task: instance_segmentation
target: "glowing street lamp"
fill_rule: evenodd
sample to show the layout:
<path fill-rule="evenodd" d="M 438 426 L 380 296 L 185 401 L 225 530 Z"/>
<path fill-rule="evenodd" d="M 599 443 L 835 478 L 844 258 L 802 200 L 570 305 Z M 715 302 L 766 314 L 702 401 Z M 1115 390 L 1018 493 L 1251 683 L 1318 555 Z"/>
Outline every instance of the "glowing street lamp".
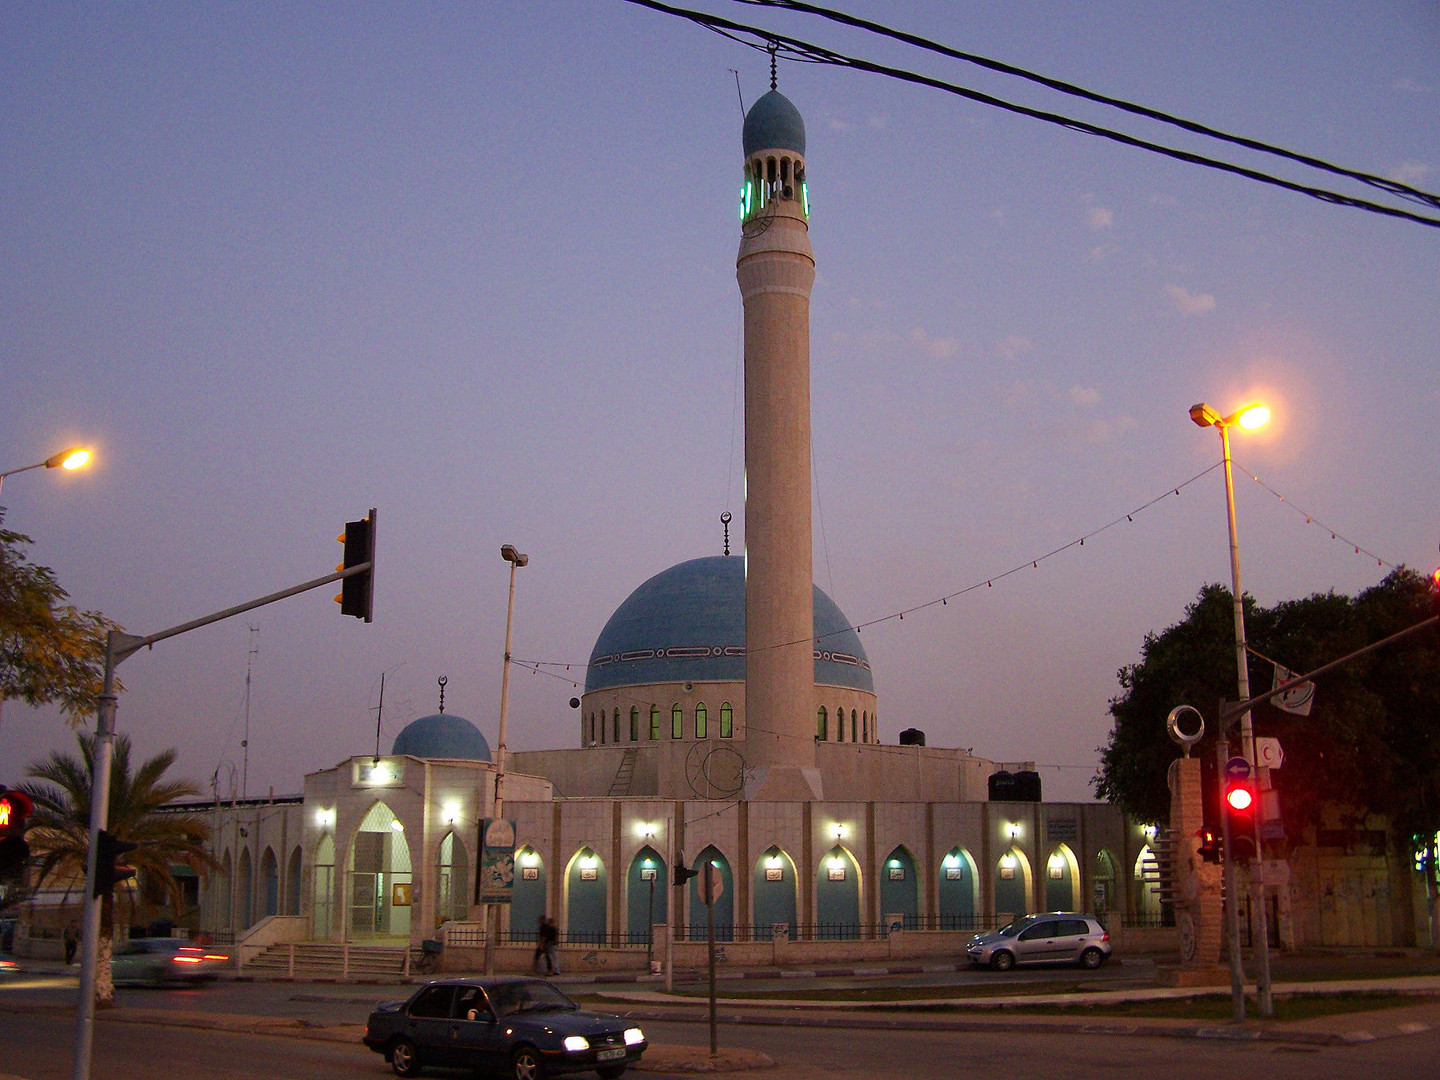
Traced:
<path fill-rule="evenodd" d="M 1189 411 L 1192 422 L 1201 427 L 1217 427 L 1221 437 L 1229 531 L 1235 646 L 1238 674 L 1239 702 L 1249 701 L 1250 693 L 1231 458 L 1228 431 L 1233 425 L 1252 431 L 1270 420 L 1270 410 L 1262 404 L 1252 403 L 1224 417 L 1204 402 L 1192 406 Z M 1251 882 L 1257 957 L 1257 986 L 1261 1014 L 1267 1017 L 1273 1016 L 1268 950 L 1268 927 L 1261 874 L 1253 872 Z M 1248 708 L 1240 714 L 1241 754 L 1253 769 L 1256 760 L 1251 714 Z M 1233 976 L 1238 977 L 1238 904 L 1228 903 Z M 1227 883 L 1233 881 L 1233 843 L 1228 837 L 1223 856 Z M 1254 816 L 1254 844 L 1257 858 L 1261 853 L 1260 816 L 1258 808 Z M 1237 895 L 1233 889 L 1227 889 L 1229 897 Z"/>
<path fill-rule="evenodd" d="M 67 471 L 73 471 L 83 467 L 91 461 L 92 453 L 88 448 L 76 446 L 63 450 L 40 462 L 14 469 L 0 472 L 0 487 L 6 477 L 19 473 L 43 467 L 47 469 L 62 468 Z"/>

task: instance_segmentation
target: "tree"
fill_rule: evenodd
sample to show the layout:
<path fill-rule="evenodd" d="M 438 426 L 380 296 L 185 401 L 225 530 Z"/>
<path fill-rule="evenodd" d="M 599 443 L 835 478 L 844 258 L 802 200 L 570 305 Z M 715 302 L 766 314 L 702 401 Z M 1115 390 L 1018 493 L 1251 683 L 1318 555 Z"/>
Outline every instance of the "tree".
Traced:
<path fill-rule="evenodd" d="M 1339 810 L 1357 825 L 1370 813 L 1387 818 L 1396 846 L 1410 853 L 1431 845 L 1440 827 L 1440 634 L 1427 629 L 1318 677 L 1311 715 L 1295 716 L 1262 702 L 1251 714 L 1258 734 L 1278 736 L 1285 750 L 1284 768 L 1276 777 L 1288 842 L 1300 842 L 1306 828 L 1318 823 L 1322 809 Z M 1213 583 L 1204 587 L 1179 624 L 1145 638 L 1141 660 L 1117 673 L 1122 691 L 1109 707 L 1115 722 L 1094 781 L 1094 791 L 1142 822 L 1168 821 L 1167 768 L 1180 751 L 1167 737 L 1163 719 L 1177 704 L 1192 704 L 1207 718 L 1207 734 L 1197 751 L 1213 757 L 1218 703 L 1236 699 L 1232 593 Z M 1270 687 L 1273 667 L 1255 654 L 1271 657 L 1296 672 L 1308 671 L 1420 622 L 1433 613 L 1434 587 L 1426 577 L 1402 566 L 1354 599 L 1328 592 L 1263 609 L 1244 598 L 1252 693 Z"/>
<path fill-rule="evenodd" d="M 107 830 L 138 845 L 124 860 L 136 869 L 140 888 L 169 901 L 178 914 L 183 893 L 171 870 L 181 864 L 203 873 L 216 864 L 206 848 L 210 830 L 201 816 L 164 810 L 172 802 L 201 795 L 201 788 L 193 781 L 164 778 L 176 758 L 173 748 L 145 760 L 132 774 L 130 740 L 124 735 L 114 738 Z M 27 836 L 36 855 L 36 885 L 51 879 L 84 888 L 89 842 L 90 799 L 95 743 L 94 735 L 79 734 L 79 758 L 55 752 L 26 771 L 35 782 L 21 785 L 35 806 Z M 101 928 L 96 992 L 99 1005 L 113 1004 L 114 991 L 109 962 L 114 931 L 116 897 L 113 892 L 101 897 Z"/>
<path fill-rule="evenodd" d="M 74 719 L 92 715 L 102 684 L 107 632 L 117 625 L 98 612 L 82 611 L 67 602 L 68 594 L 57 582 L 52 569 L 29 562 L 24 549 L 33 542 L 28 536 L 3 528 L 4 510 L 0 507 L 0 703 L 15 698 L 33 705 L 55 702 Z"/>

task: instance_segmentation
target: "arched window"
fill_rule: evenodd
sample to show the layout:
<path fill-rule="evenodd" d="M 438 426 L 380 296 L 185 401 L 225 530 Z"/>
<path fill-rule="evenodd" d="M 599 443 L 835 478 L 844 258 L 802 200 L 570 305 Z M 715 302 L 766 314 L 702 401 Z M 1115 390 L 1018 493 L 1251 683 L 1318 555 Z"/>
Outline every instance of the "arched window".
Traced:
<path fill-rule="evenodd" d="M 695 706 L 695 737 L 698 739 L 704 739 L 708 737 L 708 712 L 706 706 L 702 701 Z"/>
<path fill-rule="evenodd" d="M 678 702 L 672 706 L 671 722 L 671 739 L 681 739 L 683 736 L 683 712 L 682 707 Z"/>
<path fill-rule="evenodd" d="M 602 709 L 599 714 L 598 728 L 599 740 L 600 744 L 605 744 L 606 740 L 606 715 L 604 710 Z"/>
<path fill-rule="evenodd" d="M 818 708 L 816 727 L 816 739 L 819 741 L 828 741 L 828 714 L 826 709 L 823 705 Z"/>
<path fill-rule="evenodd" d="M 844 716 L 844 712 L 843 708 L 837 708 L 835 715 L 836 717 L 836 742 L 845 742 Z"/>
<path fill-rule="evenodd" d="M 595 714 L 592 713 L 589 718 L 589 743 L 594 744 L 597 739 Z"/>
<path fill-rule="evenodd" d="M 857 715 L 856 710 L 852 709 L 850 713 L 850 738 L 852 742 L 857 742 Z"/>
<path fill-rule="evenodd" d="M 719 737 L 723 739 L 733 738 L 733 709 L 729 702 L 723 702 L 720 709 Z"/>
<path fill-rule="evenodd" d="M 870 740 L 868 711 L 862 713 L 862 741 L 868 743 Z"/>
<path fill-rule="evenodd" d="M 638 706 L 632 704 L 629 717 L 629 741 L 636 742 L 639 738 L 639 711 Z"/>
<path fill-rule="evenodd" d="M 612 741 L 618 743 L 620 740 L 620 722 L 621 716 L 618 706 L 614 711 L 613 716 Z"/>
<path fill-rule="evenodd" d="M 657 704 L 652 704 L 649 716 L 649 732 L 648 739 L 657 741 L 660 736 L 660 711 Z"/>

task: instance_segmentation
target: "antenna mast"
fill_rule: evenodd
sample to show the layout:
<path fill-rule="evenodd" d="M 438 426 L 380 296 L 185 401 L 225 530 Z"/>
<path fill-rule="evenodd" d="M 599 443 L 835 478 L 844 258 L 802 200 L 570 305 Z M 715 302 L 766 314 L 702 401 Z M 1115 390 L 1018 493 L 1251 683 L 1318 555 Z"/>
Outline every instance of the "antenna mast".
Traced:
<path fill-rule="evenodd" d="M 249 636 L 247 644 L 247 667 L 245 683 L 244 706 L 245 719 L 243 744 L 241 796 L 242 800 L 246 797 L 248 786 L 248 749 L 250 734 L 250 714 L 253 659 L 260 654 L 257 639 L 260 630 L 259 626 L 248 626 Z"/>

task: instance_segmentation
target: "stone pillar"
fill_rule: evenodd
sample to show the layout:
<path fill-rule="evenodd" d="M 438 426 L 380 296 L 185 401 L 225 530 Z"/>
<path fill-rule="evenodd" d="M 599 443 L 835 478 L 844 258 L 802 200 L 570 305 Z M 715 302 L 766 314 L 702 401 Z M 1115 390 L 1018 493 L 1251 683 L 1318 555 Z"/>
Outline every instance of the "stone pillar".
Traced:
<path fill-rule="evenodd" d="M 1176 975 L 1178 985 L 1223 985 L 1229 982 L 1229 972 L 1219 962 L 1224 932 L 1220 866 L 1202 861 L 1198 853 L 1200 839 L 1197 834 L 1204 826 L 1201 771 L 1200 759 L 1185 757 L 1173 762 L 1167 775 L 1171 798 L 1172 878 L 1175 888 L 1175 916 L 1180 938 L 1180 968 Z"/>

